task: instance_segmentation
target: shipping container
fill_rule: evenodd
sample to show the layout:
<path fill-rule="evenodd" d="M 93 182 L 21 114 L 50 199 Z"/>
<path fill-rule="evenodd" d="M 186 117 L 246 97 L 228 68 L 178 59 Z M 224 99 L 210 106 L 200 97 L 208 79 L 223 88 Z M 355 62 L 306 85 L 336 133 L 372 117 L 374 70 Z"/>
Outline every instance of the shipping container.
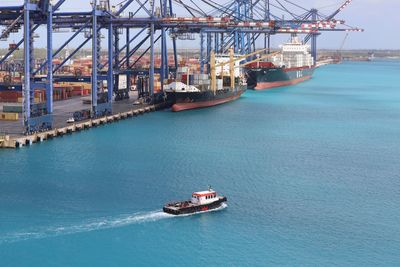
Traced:
<path fill-rule="evenodd" d="M 178 67 L 177 72 L 180 73 L 184 73 L 188 72 L 188 67 L 184 66 L 186 67 Z"/>
<path fill-rule="evenodd" d="M 7 105 L 3 106 L 3 112 L 6 113 L 21 113 L 23 112 L 23 108 L 22 105 Z"/>
<path fill-rule="evenodd" d="M 189 77 L 189 85 L 194 85 L 194 78 L 193 74 L 190 74 Z"/>
<path fill-rule="evenodd" d="M 223 88 L 223 81 L 224 80 L 220 79 L 215 80 L 217 81 L 217 90 L 222 90 Z"/>
<path fill-rule="evenodd" d="M 0 113 L 0 120 L 15 121 L 17 121 L 19 117 L 18 114 L 19 113 Z"/>
<path fill-rule="evenodd" d="M 0 102 L 7 102 L 16 103 L 18 102 L 18 98 L 20 98 L 22 97 L 22 93 L 21 91 L 17 91 L 8 90 L 4 91 L 0 91 Z"/>
<path fill-rule="evenodd" d="M 209 84 L 209 78 L 208 74 L 203 74 L 198 73 L 194 74 L 194 84 L 200 85 Z"/>
<path fill-rule="evenodd" d="M 189 83 L 188 82 L 188 77 L 186 73 L 185 74 L 181 74 L 181 82 L 185 84 Z"/>

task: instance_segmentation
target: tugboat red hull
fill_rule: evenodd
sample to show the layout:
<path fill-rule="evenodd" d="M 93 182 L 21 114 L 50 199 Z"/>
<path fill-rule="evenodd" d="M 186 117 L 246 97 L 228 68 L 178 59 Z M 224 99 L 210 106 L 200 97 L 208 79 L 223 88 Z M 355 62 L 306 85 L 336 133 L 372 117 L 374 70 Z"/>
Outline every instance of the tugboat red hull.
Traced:
<path fill-rule="evenodd" d="M 213 210 L 218 208 L 221 207 L 222 203 L 227 201 L 227 199 L 228 198 L 220 196 L 219 199 L 211 203 L 200 205 L 196 205 L 190 204 L 189 205 L 190 201 L 186 201 L 169 204 L 163 207 L 163 211 L 170 214 L 177 215 L 189 214 L 199 212 Z"/>

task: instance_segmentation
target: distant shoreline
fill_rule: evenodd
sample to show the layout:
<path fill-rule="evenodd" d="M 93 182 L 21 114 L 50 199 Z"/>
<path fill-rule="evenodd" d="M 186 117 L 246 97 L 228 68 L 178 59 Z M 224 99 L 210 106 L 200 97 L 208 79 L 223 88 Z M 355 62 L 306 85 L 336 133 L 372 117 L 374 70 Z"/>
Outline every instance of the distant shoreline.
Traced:
<path fill-rule="evenodd" d="M 387 59 L 400 60 L 400 50 L 376 49 L 348 49 L 339 51 L 334 49 L 318 49 L 318 57 L 327 57 L 333 56 L 339 52 L 340 52 L 343 57 L 367 57 L 373 54 L 375 58 L 383 58 Z M 178 49 L 178 54 L 182 56 L 194 57 L 194 58 L 198 57 L 200 53 L 200 49 L 186 48 Z M 92 55 L 91 54 L 91 49 L 87 48 L 81 50 L 72 58 L 80 58 Z M 46 48 L 35 48 L 35 54 L 37 58 L 46 58 L 47 53 Z M 15 51 L 13 59 L 23 59 L 23 49 L 19 49 L 21 50 Z M 0 58 L 8 53 L 8 49 L 4 48 L 0 48 Z M 63 49 L 59 54 L 62 58 L 66 53 L 66 49 Z M 155 52 L 156 56 L 160 54 L 160 50 L 156 48 Z M 273 47 L 271 51 L 276 51 L 279 49 Z M 70 52 L 75 48 L 69 48 Z M 142 50 L 138 50 L 138 53 L 142 53 Z M 102 54 L 106 55 L 105 49 Z"/>

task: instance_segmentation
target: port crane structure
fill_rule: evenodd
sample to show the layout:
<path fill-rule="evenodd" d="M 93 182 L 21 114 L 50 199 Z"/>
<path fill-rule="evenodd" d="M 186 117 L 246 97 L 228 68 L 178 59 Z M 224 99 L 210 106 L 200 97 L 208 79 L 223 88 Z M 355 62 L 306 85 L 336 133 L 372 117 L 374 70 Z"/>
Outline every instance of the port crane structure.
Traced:
<path fill-rule="evenodd" d="M 22 4 L 11 6 L 0 6 L 0 40 L 8 40 L 14 33 L 21 32 L 23 36 L 19 41 L 10 45 L 9 51 L 0 59 L 0 69 L 6 65 L 15 51 L 23 47 L 23 85 L 0 84 L 0 88 L 20 88 L 23 92 L 24 127 L 26 134 L 53 128 L 53 83 L 62 81 L 91 83 L 92 117 L 102 116 L 112 112 L 112 100 L 127 99 L 132 75 L 143 75 L 148 77 L 148 87 L 146 92 L 154 102 L 161 96 L 154 93 L 154 77 L 157 72 L 162 83 L 169 77 L 175 77 L 178 66 L 178 55 L 177 40 L 200 41 L 200 58 L 201 72 L 210 72 L 210 59 L 213 53 L 228 53 L 232 47 L 234 53 L 243 55 L 252 54 L 262 38 L 265 53 L 269 53 L 271 35 L 282 34 L 306 34 L 305 42 L 311 40 L 312 53 L 316 59 L 317 36 L 325 31 L 362 31 L 362 29 L 346 26 L 344 21 L 335 18 L 352 0 L 348 0 L 329 16 L 324 16 L 315 9 L 309 10 L 289 0 L 231 0 L 223 4 L 214 0 L 124 0 L 119 3 L 112 3 L 108 0 L 90 0 L 91 8 L 87 10 L 63 11 L 63 7 L 72 0 L 22 0 Z M 92 76 L 72 76 L 58 75 L 58 71 L 86 45 L 91 45 Z M 47 52 L 46 59 L 36 59 L 34 49 L 36 33 L 40 27 L 46 28 Z M 80 43 L 60 64 L 54 65 L 53 60 L 61 57 L 60 53 L 74 40 Z M 54 35 L 66 30 L 71 33 L 60 47 L 53 46 Z M 45 90 L 46 104 L 34 103 L 34 90 Z M 146 69 L 139 66 L 137 61 L 146 55 L 150 56 L 149 65 Z M 127 82 L 126 88 L 119 88 L 119 79 L 124 75 Z M 156 64 L 156 53 L 160 48 L 161 64 Z M 285 13 L 289 19 L 275 14 L 278 12 Z M 303 11 L 300 14 L 293 12 L 292 8 Z M 169 60 L 169 54 L 173 55 L 173 64 Z M 253 55 L 244 59 L 255 60 Z"/>

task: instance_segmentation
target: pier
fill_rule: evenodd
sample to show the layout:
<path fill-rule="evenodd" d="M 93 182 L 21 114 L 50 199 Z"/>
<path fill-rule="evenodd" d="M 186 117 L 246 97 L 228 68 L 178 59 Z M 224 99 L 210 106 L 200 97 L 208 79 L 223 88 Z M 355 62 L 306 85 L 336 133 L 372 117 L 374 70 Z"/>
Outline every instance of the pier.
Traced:
<path fill-rule="evenodd" d="M 112 123 L 145 114 L 146 113 L 153 112 L 162 107 L 158 105 L 149 105 L 144 107 L 133 108 L 127 111 L 121 112 L 119 113 L 74 123 L 63 127 L 57 128 L 42 132 L 29 135 L 21 136 L 0 135 L 0 148 L 19 148 L 41 142 L 58 137 L 90 129 L 91 128 Z"/>

